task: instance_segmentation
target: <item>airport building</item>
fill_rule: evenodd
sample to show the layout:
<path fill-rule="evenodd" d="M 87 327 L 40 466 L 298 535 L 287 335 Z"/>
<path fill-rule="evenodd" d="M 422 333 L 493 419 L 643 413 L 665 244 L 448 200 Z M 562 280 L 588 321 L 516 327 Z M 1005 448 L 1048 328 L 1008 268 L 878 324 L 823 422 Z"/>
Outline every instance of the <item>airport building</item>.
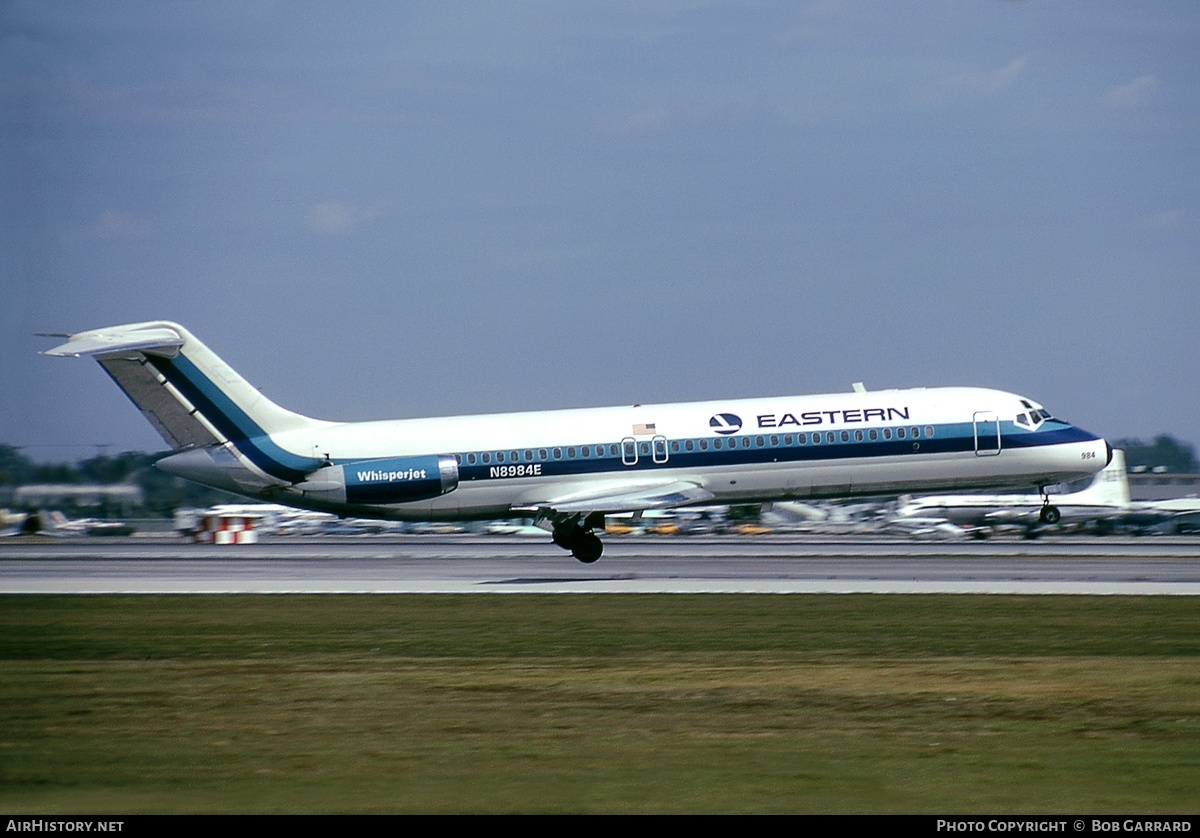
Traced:
<path fill-rule="evenodd" d="M 26 509 L 55 509 L 67 511 L 85 511 L 105 517 L 127 517 L 145 504 L 141 487 L 137 484 L 124 483 L 120 484 L 29 484 L 13 489 L 9 503 L 16 507 Z"/>

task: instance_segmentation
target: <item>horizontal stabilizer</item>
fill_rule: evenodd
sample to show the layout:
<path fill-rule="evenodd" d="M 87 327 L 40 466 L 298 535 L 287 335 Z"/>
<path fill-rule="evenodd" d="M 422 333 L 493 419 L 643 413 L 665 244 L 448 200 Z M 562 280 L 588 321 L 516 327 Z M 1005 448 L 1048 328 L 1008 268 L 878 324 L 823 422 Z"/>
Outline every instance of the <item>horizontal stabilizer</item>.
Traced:
<path fill-rule="evenodd" d="M 133 328 L 119 327 L 112 330 L 96 330 L 71 336 L 67 342 L 41 354 L 64 357 L 103 356 L 137 352 L 151 353 L 171 357 L 175 355 L 185 342 L 185 338 L 174 329 L 161 327 Z"/>

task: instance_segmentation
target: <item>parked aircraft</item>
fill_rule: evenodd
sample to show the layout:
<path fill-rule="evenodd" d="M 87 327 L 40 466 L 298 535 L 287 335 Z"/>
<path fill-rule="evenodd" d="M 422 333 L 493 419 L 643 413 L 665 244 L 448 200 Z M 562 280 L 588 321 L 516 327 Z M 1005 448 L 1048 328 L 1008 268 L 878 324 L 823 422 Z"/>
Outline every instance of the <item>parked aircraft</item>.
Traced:
<path fill-rule="evenodd" d="M 1012 393 L 972 388 L 867 391 L 858 384 L 851 393 L 757 399 L 351 423 L 322 421 L 291 412 L 269 401 L 182 326 L 160 320 L 75 333 L 47 355 L 94 357 L 176 451 L 156 464 L 161 470 L 247 497 L 349 516 L 428 521 L 531 516 L 558 544 L 586 563 L 600 558 L 605 514 L 694 505 L 1047 485 L 1090 475 L 1107 464 L 1111 452 L 1105 440 L 1052 416 L 1038 404 Z"/>
<path fill-rule="evenodd" d="M 59 511 L 37 511 L 20 515 L 20 521 L 12 520 L 0 535 L 35 535 L 59 537 L 104 536 L 121 536 L 130 535 L 135 532 L 135 526 L 126 522 L 91 518 L 71 519 Z"/>
<path fill-rule="evenodd" d="M 967 494 L 930 496 L 914 498 L 900 506 L 892 520 L 899 525 L 909 519 L 918 519 L 923 522 L 940 519 L 964 527 L 970 527 L 972 534 L 983 535 L 991 528 L 1002 526 L 1019 526 L 1031 531 L 1043 524 L 1070 523 L 1096 523 L 1111 525 L 1121 521 L 1130 509 L 1130 497 L 1123 451 L 1117 449 L 1112 452 L 1111 462 L 1094 476 L 1089 484 L 1081 490 L 1059 495 L 1053 507 L 1046 508 L 1041 494 Z"/>
<path fill-rule="evenodd" d="M 35 517 L 23 512 L 12 512 L 7 509 L 0 509 L 0 537 L 36 533 L 40 528 L 40 521 Z"/>
<path fill-rule="evenodd" d="M 1200 529 L 1200 499 L 1193 497 L 1187 497 L 1152 501 L 1133 501 L 1123 518 L 1124 523 L 1139 531 L 1158 526 L 1168 526 L 1178 532 L 1194 532 Z"/>

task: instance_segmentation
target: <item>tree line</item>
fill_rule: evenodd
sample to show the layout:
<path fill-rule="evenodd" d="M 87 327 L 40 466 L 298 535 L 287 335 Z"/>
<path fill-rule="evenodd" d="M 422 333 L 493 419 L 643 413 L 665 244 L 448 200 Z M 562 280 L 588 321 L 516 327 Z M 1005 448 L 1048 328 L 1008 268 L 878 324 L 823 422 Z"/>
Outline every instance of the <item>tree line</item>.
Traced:
<path fill-rule="evenodd" d="M 36 484 L 65 484 L 72 485 L 133 483 L 141 488 L 143 495 L 142 513 L 150 517 L 168 517 L 179 507 L 206 507 L 216 504 L 245 500 L 229 493 L 207 488 L 155 469 L 152 463 L 161 456 L 137 452 L 125 452 L 114 455 L 99 455 L 72 463 L 42 463 L 31 460 L 16 446 L 0 444 L 0 488 L 5 488 L 3 505 L 11 505 L 12 490 L 21 486 Z"/>

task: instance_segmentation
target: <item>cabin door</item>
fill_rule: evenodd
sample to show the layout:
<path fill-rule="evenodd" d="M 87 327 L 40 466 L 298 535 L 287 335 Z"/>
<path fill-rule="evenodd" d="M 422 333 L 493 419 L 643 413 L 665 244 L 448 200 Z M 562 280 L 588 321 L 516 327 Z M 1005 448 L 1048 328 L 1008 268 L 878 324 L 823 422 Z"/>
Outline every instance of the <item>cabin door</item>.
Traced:
<path fill-rule="evenodd" d="M 976 456 L 994 456 L 999 454 L 1001 449 L 1000 423 L 996 413 L 992 411 L 974 412 L 974 440 Z"/>

